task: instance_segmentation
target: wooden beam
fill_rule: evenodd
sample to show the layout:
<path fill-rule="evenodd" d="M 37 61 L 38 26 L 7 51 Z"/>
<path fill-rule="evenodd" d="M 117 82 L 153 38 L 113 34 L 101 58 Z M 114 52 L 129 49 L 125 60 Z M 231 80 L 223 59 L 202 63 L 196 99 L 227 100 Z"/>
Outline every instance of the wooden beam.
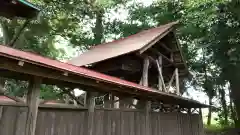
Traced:
<path fill-rule="evenodd" d="M 163 77 L 162 72 L 160 68 L 160 65 L 158 60 L 156 60 L 157 65 L 158 69 L 157 67 L 159 73 L 159 77 L 162 85 L 163 87 L 163 91 L 166 91 L 165 83 Z"/>
<path fill-rule="evenodd" d="M 177 67 L 175 71 L 175 75 L 176 89 L 177 95 L 180 95 L 180 91 L 179 78 L 178 68 Z"/>
<path fill-rule="evenodd" d="M 173 52 L 173 50 L 168 47 L 163 43 L 160 43 L 161 47 L 163 47 L 166 51 L 171 52 Z"/>
<path fill-rule="evenodd" d="M 87 135 L 93 135 L 94 125 L 94 120 L 95 104 L 95 93 L 91 92 L 87 92 L 87 98 L 88 114 L 88 124 Z"/>
<path fill-rule="evenodd" d="M 27 102 L 28 110 L 26 124 L 25 135 L 35 135 L 36 126 L 38 110 L 39 103 L 38 102 L 39 97 L 40 93 L 40 87 L 42 80 L 40 77 L 36 77 L 36 76 L 30 81 L 29 85 L 29 89 L 27 95 Z"/>
<path fill-rule="evenodd" d="M 185 64 L 183 63 L 175 63 L 174 62 L 175 66 L 180 66 Z M 164 65 L 164 67 L 170 67 L 174 65 L 172 64 L 166 64 L 168 65 Z"/>
<path fill-rule="evenodd" d="M 169 58 L 163 54 L 158 51 L 158 50 L 151 48 L 152 49 L 148 49 L 159 56 L 163 56 L 161 57 L 163 58 L 169 62 L 170 64 L 175 65 L 175 63 Z"/>
<path fill-rule="evenodd" d="M 163 33 L 153 40 L 148 44 L 143 47 L 144 48 L 141 48 L 139 52 L 141 53 L 139 54 L 141 54 L 150 48 L 154 45 L 160 40 L 164 37 L 171 31 L 174 29 L 172 28 L 171 28 L 167 30 Z"/>
<path fill-rule="evenodd" d="M 72 86 L 74 86 L 74 88 L 84 87 L 95 88 L 91 91 L 96 91 L 95 87 L 96 88 L 99 88 L 96 90 L 100 90 L 104 92 L 114 92 L 118 91 L 119 92 L 123 92 L 123 88 L 125 88 L 126 87 L 121 88 L 114 84 L 108 83 L 108 85 L 104 82 L 97 83 L 96 80 L 68 73 L 70 74 L 68 76 L 64 76 L 62 73 L 64 72 L 49 69 L 36 66 L 37 65 L 32 65 L 28 63 L 25 62 L 24 66 L 18 66 L 17 61 L 6 59 L 2 59 L 4 58 L 0 57 L 0 69 L 3 69 L 8 71 L 12 71 L 15 73 L 23 75 L 19 77 L 25 77 L 24 79 L 26 80 L 30 78 L 32 76 L 39 76 L 43 78 L 43 83 L 62 86 L 64 85 L 68 87 L 71 85 Z M 136 94 L 131 91 L 124 90 L 124 93 L 134 94 Z M 6 72 L 4 72 L 2 73 L 6 74 Z M 12 76 L 10 77 L 15 77 L 13 76 Z"/>
<path fill-rule="evenodd" d="M 158 81 L 158 90 L 163 91 L 163 87 L 161 86 L 163 86 L 162 77 L 160 73 L 161 72 L 162 74 L 162 56 L 159 56 L 158 59 L 159 67 L 158 65 L 159 70 Z"/>
<path fill-rule="evenodd" d="M 167 90 L 169 93 L 169 90 L 172 85 L 174 78 L 175 80 L 175 75 L 176 71 L 174 70 L 173 74 L 168 84 L 168 89 Z"/>
<path fill-rule="evenodd" d="M 145 119 L 146 123 L 146 127 L 145 131 L 146 131 L 145 135 L 150 135 L 150 116 L 151 102 L 149 101 L 145 101 L 145 117 L 146 115 Z M 149 59 L 147 56 L 144 60 L 143 70 L 142 77 L 142 82 L 143 86 L 148 86 L 148 77 L 149 63 Z"/>
<path fill-rule="evenodd" d="M 149 58 L 147 57 L 145 57 L 144 61 L 143 65 L 144 63 L 143 67 L 142 80 L 143 87 L 144 86 L 148 86 L 148 77 L 149 63 Z"/>

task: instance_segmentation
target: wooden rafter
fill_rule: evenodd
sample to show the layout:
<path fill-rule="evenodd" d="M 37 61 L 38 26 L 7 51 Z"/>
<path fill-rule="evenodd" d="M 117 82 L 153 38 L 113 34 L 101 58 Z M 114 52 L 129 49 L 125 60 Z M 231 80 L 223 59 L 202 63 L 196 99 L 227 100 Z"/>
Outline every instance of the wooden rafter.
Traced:
<path fill-rule="evenodd" d="M 163 43 L 160 43 L 161 47 L 163 47 L 166 51 L 171 52 L 173 52 L 173 50 L 168 47 Z"/>
<path fill-rule="evenodd" d="M 163 54 L 158 51 L 158 50 L 151 48 L 152 49 L 148 49 L 159 56 L 162 56 L 163 59 L 167 60 L 170 64 L 175 65 L 175 63 L 169 58 Z"/>
<path fill-rule="evenodd" d="M 140 55 L 141 54 L 150 48 L 160 40 L 164 37 L 170 32 L 174 29 L 172 28 L 169 29 L 164 32 L 159 36 L 153 40 L 147 45 L 140 49 L 139 53 L 140 51 Z"/>

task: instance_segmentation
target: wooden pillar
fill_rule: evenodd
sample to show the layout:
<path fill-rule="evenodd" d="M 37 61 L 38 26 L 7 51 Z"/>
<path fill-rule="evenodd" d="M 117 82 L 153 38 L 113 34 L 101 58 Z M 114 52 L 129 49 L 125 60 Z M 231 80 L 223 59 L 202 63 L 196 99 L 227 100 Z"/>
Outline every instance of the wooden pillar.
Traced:
<path fill-rule="evenodd" d="M 145 131 L 146 131 L 145 135 L 150 135 L 150 116 L 151 102 L 149 101 L 145 101 L 145 117 L 146 115 L 145 119 L 147 121 L 145 121 L 146 126 L 145 129 L 146 127 Z M 143 86 L 148 86 L 148 78 L 149 62 L 149 58 L 145 58 L 144 61 L 142 78 L 142 82 Z"/>
<path fill-rule="evenodd" d="M 127 99 L 121 96 L 120 98 L 119 96 L 119 108 L 123 109 L 127 106 L 125 106 L 126 102 L 125 100 Z"/>
<path fill-rule="evenodd" d="M 159 75 L 158 73 L 158 77 L 159 85 L 158 83 L 159 86 L 159 90 L 161 90 L 165 92 L 166 90 L 165 83 L 163 78 L 162 69 L 162 56 L 159 56 L 159 57 L 156 61 L 157 66 L 158 70 L 157 68 Z"/>
<path fill-rule="evenodd" d="M 163 91 L 163 86 L 162 88 L 163 85 L 161 75 L 159 72 L 158 79 L 158 90 Z M 159 70 L 162 74 L 162 56 L 159 56 L 158 60 L 159 64 Z"/>
<path fill-rule="evenodd" d="M 104 108 L 111 108 L 111 102 L 112 102 L 110 98 L 110 94 L 109 93 L 105 95 L 104 98 Z"/>
<path fill-rule="evenodd" d="M 146 57 L 144 60 L 143 70 L 142 77 L 142 85 L 144 86 L 148 86 L 148 77 L 149 63 L 149 58 Z"/>
<path fill-rule="evenodd" d="M 179 74 L 178 69 L 177 67 L 175 71 L 175 75 L 176 89 L 177 95 L 180 95 L 180 91 L 179 80 Z"/>
<path fill-rule="evenodd" d="M 87 101 L 86 99 L 88 110 L 88 124 L 87 135 L 93 135 L 94 125 L 94 119 L 95 103 L 95 93 L 91 92 L 87 92 Z"/>
<path fill-rule="evenodd" d="M 36 126 L 38 110 L 39 103 L 38 102 L 39 97 L 40 93 L 40 87 L 42 80 L 42 79 L 38 77 L 34 77 L 29 83 L 29 89 L 27 95 L 27 102 L 28 110 L 26 124 L 25 135 L 35 135 Z"/>
<path fill-rule="evenodd" d="M 199 133 L 200 131 L 199 135 L 205 135 L 203 121 L 202 114 L 202 110 L 203 109 L 199 108 L 199 120 L 200 118 L 199 123 Z"/>
<path fill-rule="evenodd" d="M 119 98 L 120 97 L 114 96 L 114 97 L 114 108 L 119 108 L 119 100 L 118 102 Z"/>

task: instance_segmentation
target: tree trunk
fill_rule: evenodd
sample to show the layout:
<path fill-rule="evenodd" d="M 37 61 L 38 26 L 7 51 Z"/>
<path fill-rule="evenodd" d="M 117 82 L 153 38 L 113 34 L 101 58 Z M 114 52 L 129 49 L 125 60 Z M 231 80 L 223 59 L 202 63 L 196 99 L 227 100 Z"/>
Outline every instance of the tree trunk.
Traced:
<path fill-rule="evenodd" d="M 93 41 L 95 45 L 100 44 L 102 40 L 103 36 L 103 15 L 104 11 L 96 11 L 96 19 L 95 26 L 93 30 L 94 36 L 94 41 Z"/>
<path fill-rule="evenodd" d="M 231 89 L 229 89 L 230 99 L 230 103 L 229 107 L 230 106 L 231 115 L 232 121 L 233 119 L 235 126 L 236 124 L 236 120 L 237 122 L 236 115 L 233 103 L 231 95 Z"/>
<path fill-rule="evenodd" d="M 208 126 L 211 125 L 212 113 L 212 106 L 211 108 L 212 104 L 212 99 L 213 98 L 209 97 L 209 103 L 210 107 L 209 108 L 207 120 L 207 124 Z"/>
<path fill-rule="evenodd" d="M 237 80 L 233 80 L 233 78 L 230 82 L 231 92 L 231 97 L 234 104 L 236 110 L 235 113 L 236 113 L 235 118 L 236 118 L 235 125 L 236 128 L 240 128 L 240 92 L 239 88 L 240 88 L 239 82 Z"/>
<path fill-rule="evenodd" d="M 225 94 L 225 90 L 222 88 L 219 89 L 219 90 L 221 102 L 223 108 L 224 118 L 224 124 L 227 125 L 228 123 L 228 111 L 225 97 L 226 95 Z"/>

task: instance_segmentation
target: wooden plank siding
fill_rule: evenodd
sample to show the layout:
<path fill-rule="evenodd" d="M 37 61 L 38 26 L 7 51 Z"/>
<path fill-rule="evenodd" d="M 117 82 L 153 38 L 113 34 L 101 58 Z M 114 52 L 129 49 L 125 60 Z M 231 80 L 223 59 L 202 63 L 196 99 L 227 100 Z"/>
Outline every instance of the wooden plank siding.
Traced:
<path fill-rule="evenodd" d="M 40 107 L 38 111 L 36 130 L 35 135 L 85 135 L 88 133 L 88 111 L 85 109 L 74 109 L 52 108 Z M 93 135 L 145 135 L 146 131 L 146 117 L 144 111 L 128 110 L 112 109 L 114 110 L 106 109 L 96 109 L 94 112 L 94 120 Z M 150 135 L 203 135 L 203 128 L 201 118 L 198 114 L 169 113 L 151 112 L 149 121 L 150 129 Z M 25 129 L 28 107 L 20 106 L 7 106 L 0 106 L 0 135 L 25 135 Z"/>

